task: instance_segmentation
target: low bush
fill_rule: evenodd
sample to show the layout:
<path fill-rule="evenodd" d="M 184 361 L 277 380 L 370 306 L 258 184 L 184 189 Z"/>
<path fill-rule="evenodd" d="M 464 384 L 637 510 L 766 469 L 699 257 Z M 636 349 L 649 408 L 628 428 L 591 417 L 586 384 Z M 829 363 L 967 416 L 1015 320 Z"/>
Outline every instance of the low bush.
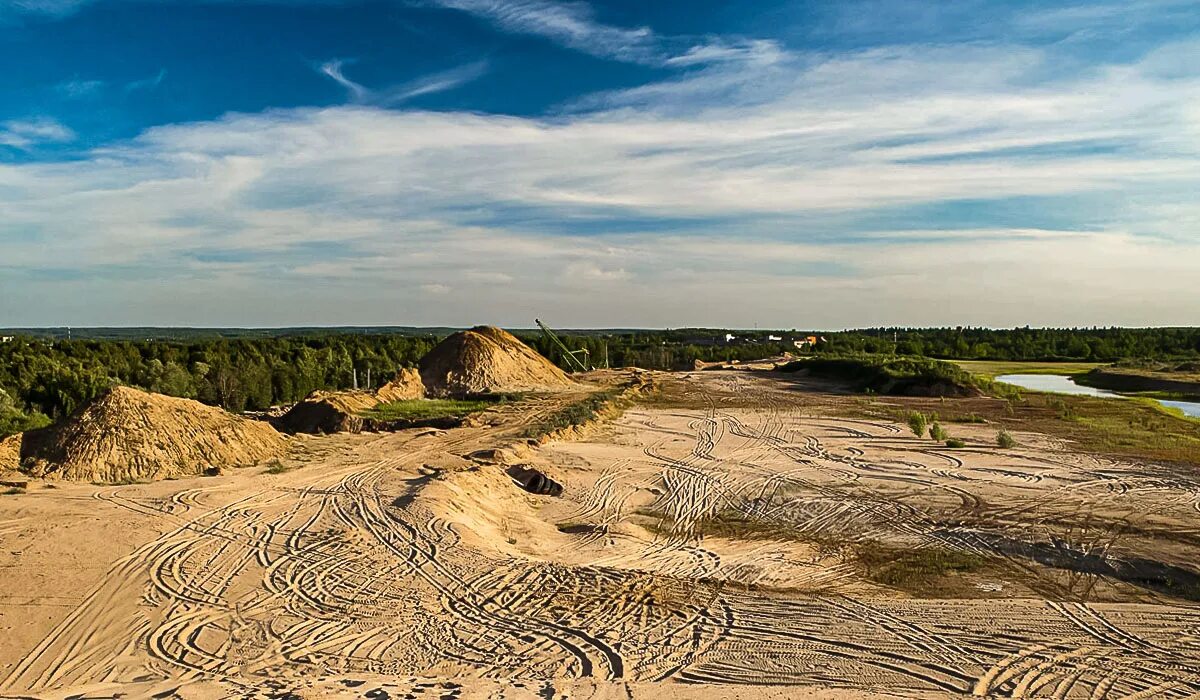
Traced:
<path fill-rule="evenodd" d="M 987 420 L 975 413 L 971 413 L 966 415 L 961 415 L 950 420 L 957 423 L 982 424 L 987 423 Z"/>
<path fill-rule="evenodd" d="M 934 422 L 929 429 L 929 434 L 932 439 L 939 442 L 947 439 L 948 435 L 946 432 L 938 422 Z"/>
<path fill-rule="evenodd" d="M 951 363 L 924 357 L 859 354 L 824 355 L 808 359 L 794 361 L 778 367 L 779 371 L 788 372 L 806 371 L 812 376 L 841 380 L 851 383 L 856 389 L 878 394 L 928 396 L 966 396 L 979 394 L 984 380 Z"/>
<path fill-rule="evenodd" d="M 927 420 L 925 415 L 919 412 L 909 412 L 907 420 L 908 424 L 912 432 L 919 437 L 923 436 L 926 430 Z"/>
<path fill-rule="evenodd" d="M 966 446 L 966 444 L 963 440 L 955 438 L 950 438 L 945 440 L 945 446 L 949 448 L 962 448 Z"/>
<path fill-rule="evenodd" d="M 1001 429 L 998 433 L 996 438 L 997 444 L 1000 448 L 1009 449 L 1016 446 L 1016 441 L 1007 430 Z"/>

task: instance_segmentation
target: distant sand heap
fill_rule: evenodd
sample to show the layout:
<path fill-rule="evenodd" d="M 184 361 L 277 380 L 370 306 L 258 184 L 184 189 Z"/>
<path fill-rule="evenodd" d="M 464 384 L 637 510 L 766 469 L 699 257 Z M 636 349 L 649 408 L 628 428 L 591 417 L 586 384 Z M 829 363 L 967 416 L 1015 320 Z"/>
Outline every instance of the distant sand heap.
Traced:
<path fill-rule="evenodd" d="M 559 388 L 572 384 L 563 371 L 512 335 L 498 328 L 487 326 L 479 326 L 466 331 L 457 332 L 445 339 L 419 361 L 420 375 L 429 396 L 450 396 L 490 392 L 517 391 Z"/>
<path fill-rule="evenodd" d="M 365 421 L 359 414 L 382 403 L 423 398 L 425 391 L 420 375 L 416 369 L 401 369 L 395 378 L 374 392 L 364 391 L 342 391 L 338 392 L 314 391 L 294 406 L 278 420 L 279 427 L 289 433 L 320 433 L 359 432 L 363 430 Z"/>
<path fill-rule="evenodd" d="M 425 388 L 418 370 L 414 368 L 404 368 L 389 382 L 375 391 L 375 396 L 382 402 L 391 402 L 405 400 L 422 399 L 425 394 Z"/>
<path fill-rule="evenodd" d="M 211 469 L 246 465 L 283 454 L 287 449 L 285 439 L 266 423 L 243 418 L 196 401 L 149 393 L 127 387 L 116 387 L 58 425 L 25 433 L 20 450 L 24 469 L 36 477 L 111 483 L 197 475 Z"/>

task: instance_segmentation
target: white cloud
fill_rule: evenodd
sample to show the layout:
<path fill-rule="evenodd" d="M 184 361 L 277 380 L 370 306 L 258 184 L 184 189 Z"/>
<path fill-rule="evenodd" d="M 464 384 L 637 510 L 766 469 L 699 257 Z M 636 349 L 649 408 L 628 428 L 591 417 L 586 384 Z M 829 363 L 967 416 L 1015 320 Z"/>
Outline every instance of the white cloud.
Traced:
<path fill-rule="evenodd" d="M 480 320 L 527 324 L 539 313 L 577 325 L 659 325 L 712 324 L 823 327 L 885 323 L 1194 323 L 1200 251 L 1186 194 L 1200 186 L 1200 79 L 1134 63 L 1049 82 L 1033 82 L 1044 61 L 1038 51 L 936 47 L 869 51 L 835 57 L 778 57 L 766 67 L 751 60 L 722 60 L 679 79 L 605 97 L 590 110 L 541 119 L 449 112 L 394 111 L 367 106 L 273 111 L 151 129 L 137 138 L 61 162 L 0 163 L 0 314 L 14 323 L 469 323 Z M 1073 210 L 1061 226 L 987 223 L 967 226 L 849 226 L 861 243 L 846 243 L 819 222 L 888 208 L 1013 197 L 1058 203 L 1084 196 L 1106 201 L 1107 211 Z M 69 138 L 69 130 L 7 123 L 0 134 Z M 162 283 L 175 291 L 168 296 L 144 293 Z"/>
<path fill-rule="evenodd" d="M 0 146 L 7 146 L 19 149 L 26 149 L 44 143 L 59 143 L 73 140 L 75 136 L 73 131 L 56 120 L 44 117 L 28 120 L 13 120 L 0 123 Z"/>
<path fill-rule="evenodd" d="M 443 71 L 438 72 L 404 83 L 377 90 L 370 89 L 346 77 L 342 69 L 346 62 L 340 58 L 323 63 L 318 70 L 347 89 L 351 101 L 358 104 L 385 106 L 393 106 L 419 96 L 450 90 L 482 77 L 487 71 L 488 65 L 486 61 L 476 61 Z"/>
<path fill-rule="evenodd" d="M 661 59 L 658 40 L 653 31 L 645 27 L 629 29 L 606 24 L 596 21 L 591 7 L 583 2 L 555 2 L 551 0 L 432 0 L 433 4 L 479 16 L 510 32 L 540 35 L 574 49 L 601 57 L 632 62 L 656 62 Z"/>

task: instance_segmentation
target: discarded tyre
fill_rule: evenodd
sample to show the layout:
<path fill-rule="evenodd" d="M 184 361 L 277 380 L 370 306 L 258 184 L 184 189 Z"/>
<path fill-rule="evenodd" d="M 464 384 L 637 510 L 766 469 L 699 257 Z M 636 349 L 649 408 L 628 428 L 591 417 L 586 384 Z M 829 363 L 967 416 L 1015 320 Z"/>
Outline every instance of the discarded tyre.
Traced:
<path fill-rule="evenodd" d="M 562 485 L 536 470 L 520 467 L 514 467 L 508 471 L 515 481 L 524 490 L 537 495 L 547 495 L 555 497 L 560 496 L 563 490 Z"/>

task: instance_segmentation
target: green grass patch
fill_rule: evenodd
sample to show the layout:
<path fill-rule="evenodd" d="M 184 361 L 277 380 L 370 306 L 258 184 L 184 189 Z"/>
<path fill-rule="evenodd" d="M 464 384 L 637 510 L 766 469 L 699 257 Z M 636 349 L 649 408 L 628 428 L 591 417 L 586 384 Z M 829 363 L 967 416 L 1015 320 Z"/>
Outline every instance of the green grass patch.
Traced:
<path fill-rule="evenodd" d="M 1020 398 L 1001 401 L 988 397 L 949 399 L 947 404 L 956 404 L 956 413 L 973 412 L 998 428 L 1046 434 L 1068 441 L 1074 450 L 1124 458 L 1167 461 L 1200 466 L 1200 419 L 1188 417 L 1153 400 L 1141 398 L 1106 398 L 1027 391 Z M 913 410 L 927 412 L 936 407 L 943 410 L 947 407 L 927 398 L 906 397 L 885 402 L 875 401 L 858 409 L 857 415 L 876 418 L 884 417 L 904 424 Z"/>
<path fill-rule="evenodd" d="M 593 420 L 607 407 L 614 403 L 618 395 L 617 390 L 605 390 L 590 394 L 542 418 L 529 427 L 524 433 L 524 437 L 531 438 L 540 438 L 546 435 L 575 426 L 583 425 Z"/>
<path fill-rule="evenodd" d="M 26 489 L 18 487 L 10 487 L 3 491 L 3 495 L 15 495 L 24 494 L 27 492 Z"/>
<path fill-rule="evenodd" d="M 970 553 L 940 548 L 922 548 L 908 549 L 890 546 L 877 542 L 862 542 L 855 545 L 855 557 L 869 580 L 891 587 L 913 591 L 921 591 L 931 586 L 939 579 L 956 574 L 976 572 L 982 570 L 988 563 L 985 558 Z"/>
<path fill-rule="evenodd" d="M 953 363 L 973 374 L 989 379 L 1008 374 L 1049 374 L 1073 376 L 1084 374 L 1104 365 L 1103 363 L 1071 362 L 994 361 L 952 360 Z"/>
<path fill-rule="evenodd" d="M 293 468 L 286 465 L 281 461 L 276 459 L 268 463 L 265 473 L 272 474 L 280 474 L 288 472 Z"/>
<path fill-rule="evenodd" d="M 485 409 L 498 402 L 494 400 L 466 399 L 413 399 L 380 404 L 368 410 L 360 412 L 361 417 L 384 421 L 462 417 Z"/>
<path fill-rule="evenodd" d="M 957 597 L 973 592 L 955 577 L 961 574 L 983 572 L 1003 578 L 1003 567 L 996 561 L 974 554 L 937 547 L 915 548 L 889 544 L 873 540 L 855 541 L 835 533 L 810 532 L 790 523 L 750 517 L 740 510 L 730 508 L 702 518 L 694 524 L 693 534 L 705 537 L 748 540 L 791 540 L 815 546 L 819 557 L 834 556 L 856 566 L 864 578 L 875 583 L 921 595 L 936 597 Z M 669 516 L 653 510 L 641 509 L 634 512 L 644 518 L 639 523 L 648 530 L 660 535 L 668 535 L 674 531 L 674 523 Z"/>
<path fill-rule="evenodd" d="M 1185 417 L 1179 409 L 1171 409 L 1151 399 L 1135 399 L 1123 400 L 1097 399 L 1076 410 L 1074 420 L 1089 429 L 1091 440 L 1101 450 L 1119 452 L 1136 450 L 1171 458 L 1183 457 L 1183 461 L 1196 462 L 1200 457 L 1200 420 Z"/>

